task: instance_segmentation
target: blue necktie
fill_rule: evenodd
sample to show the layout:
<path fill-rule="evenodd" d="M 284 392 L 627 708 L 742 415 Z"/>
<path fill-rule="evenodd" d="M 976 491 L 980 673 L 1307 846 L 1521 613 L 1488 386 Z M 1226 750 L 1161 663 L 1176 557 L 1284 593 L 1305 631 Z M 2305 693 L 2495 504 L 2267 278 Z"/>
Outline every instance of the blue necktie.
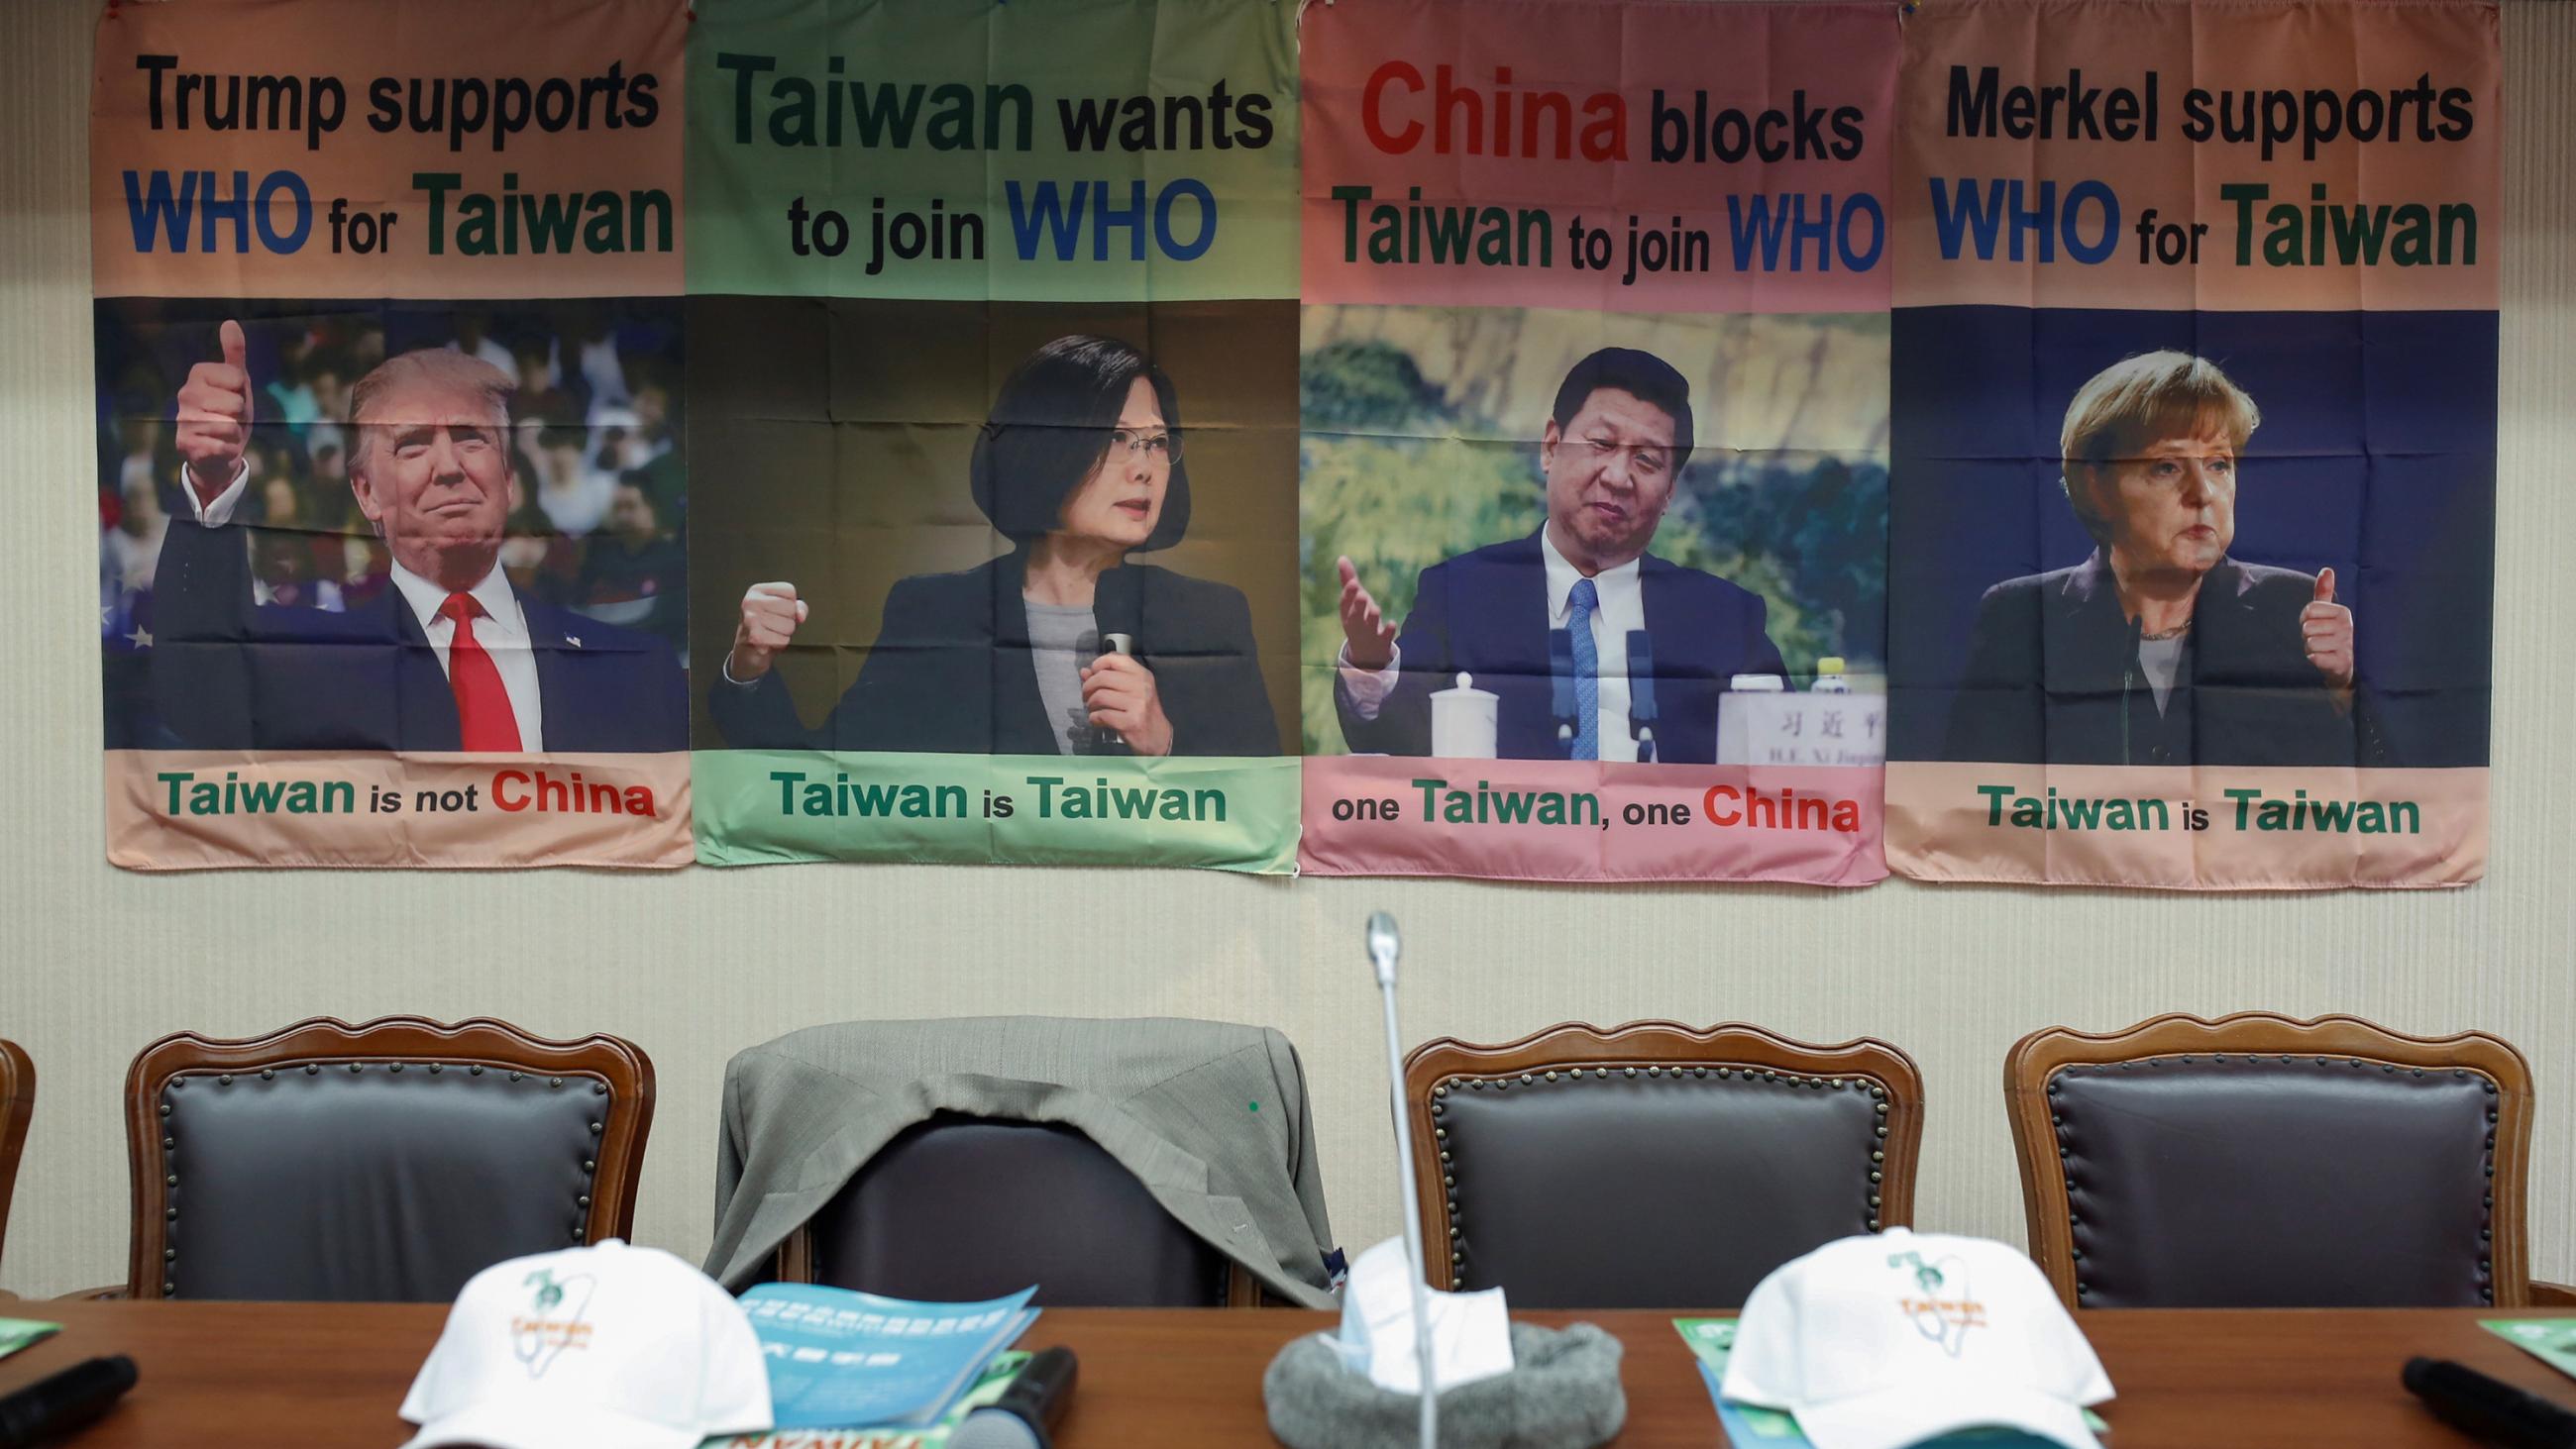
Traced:
<path fill-rule="evenodd" d="M 1592 578 L 1577 579 L 1569 595 L 1569 625 L 1574 663 L 1575 706 L 1577 717 L 1572 759 L 1597 761 L 1599 744 L 1598 707 L 1599 696 L 1597 651 L 1590 623 L 1597 608 L 1597 591 Z"/>

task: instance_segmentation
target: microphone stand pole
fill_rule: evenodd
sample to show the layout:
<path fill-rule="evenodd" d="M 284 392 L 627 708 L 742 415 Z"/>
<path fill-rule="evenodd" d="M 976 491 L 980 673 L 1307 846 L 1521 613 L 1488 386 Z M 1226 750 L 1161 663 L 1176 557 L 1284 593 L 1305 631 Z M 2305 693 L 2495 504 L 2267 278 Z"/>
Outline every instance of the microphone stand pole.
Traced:
<path fill-rule="evenodd" d="M 1382 997 L 1393 1119 L 1398 1152 L 1420 1387 L 1419 1433 L 1421 1449 L 1437 1449 L 1437 1409 L 1432 1330 L 1427 1285 L 1427 1259 L 1422 1234 L 1419 1195 L 1410 1136 L 1408 1104 L 1405 1096 L 1395 991 L 1397 940 L 1393 919 L 1381 911 L 1369 918 L 1369 946 Z"/>

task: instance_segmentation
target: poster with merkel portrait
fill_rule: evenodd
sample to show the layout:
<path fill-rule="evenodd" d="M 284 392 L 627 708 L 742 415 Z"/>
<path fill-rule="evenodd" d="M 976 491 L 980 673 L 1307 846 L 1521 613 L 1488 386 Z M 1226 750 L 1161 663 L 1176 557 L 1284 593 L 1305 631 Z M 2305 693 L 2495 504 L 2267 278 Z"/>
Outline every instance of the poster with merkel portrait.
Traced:
<path fill-rule="evenodd" d="M 1888 851 L 1894 869 L 1924 879 L 2216 889 L 2458 886 L 2480 878 L 2487 854 L 2502 123 L 2497 7 L 2471 0 L 2362 5 L 1948 1 L 1909 17 L 1900 118 L 1890 581 L 1893 659 Z"/>
<path fill-rule="evenodd" d="M 1314 873 L 1566 880 L 1770 880 L 1856 886 L 1882 877 L 1890 230 L 1897 12 L 1878 4 L 1677 5 L 1588 0 L 1372 0 L 1306 10 L 1300 543 L 1303 595 L 1304 869 Z"/>

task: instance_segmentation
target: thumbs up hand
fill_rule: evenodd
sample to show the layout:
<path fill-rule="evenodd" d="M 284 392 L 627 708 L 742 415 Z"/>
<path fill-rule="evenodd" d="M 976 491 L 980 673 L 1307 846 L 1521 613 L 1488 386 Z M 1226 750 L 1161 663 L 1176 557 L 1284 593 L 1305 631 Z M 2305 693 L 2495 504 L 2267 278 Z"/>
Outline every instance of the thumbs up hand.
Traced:
<path fill-rule="evenodd" d="M 2351 690 L 2355 676 L 2355 629 L 2350 609 L 2334 601 L 2336 580 L 2332 567 L 2324 569 L 2315 580 L 2313 598 L 2301 611 L 2300 620 L 2306 656 L 2336 691 L 2342 692 Z"/>
<path fill-rule="evenodd" d="M 209 505 L 234 482 L 254 417 L 253 392 L 246 367 L 246 338 L 238 321 L 225 320 L 219 331 L 221 361 L 195 363 L 176 397 L 177 415 L 176 447 L 186 463 L 190 483 L 201 504 Z"/>

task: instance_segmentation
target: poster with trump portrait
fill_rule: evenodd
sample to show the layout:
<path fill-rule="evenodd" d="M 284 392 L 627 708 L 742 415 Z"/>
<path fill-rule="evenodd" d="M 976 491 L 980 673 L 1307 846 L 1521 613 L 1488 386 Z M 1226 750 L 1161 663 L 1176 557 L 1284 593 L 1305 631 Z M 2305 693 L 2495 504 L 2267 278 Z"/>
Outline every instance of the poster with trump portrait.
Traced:
<path fill-rule="evenodd" d="M 1895 870 L 1920 878 L 2216 890 L 2456 886 L 2479 879 L 2487 854 L 2502 129 L 2497 7 L 2471 0 L 2342 5 L 2245 3 L 2025 4 L 1954 0 L 1908 19 L 1896 196 L 1888 856 Z"/>
<path fill-rule="evenodd" d="M 1881 878 L 1881 770 L 1886 748 L 1889 226 L 1898 15 L 1884 4 L 1673 5 L 1584 0 L 1377 0 L 1306 10 L 1301 411 L 1305 871 L 1555 880 L 1771 880 L 1854 886 Z"/>
<path fill-rule="evenodd" d="M 326 0 L 195 0 L 108 8 L 97 33 L 91 133 L 100 634 L 109 858 L 138 870 L 248 866 L 679 866 L 690 859 L 679 183 L 685 16 L 677 6 L 405 0 L 355 8 Z"/>

